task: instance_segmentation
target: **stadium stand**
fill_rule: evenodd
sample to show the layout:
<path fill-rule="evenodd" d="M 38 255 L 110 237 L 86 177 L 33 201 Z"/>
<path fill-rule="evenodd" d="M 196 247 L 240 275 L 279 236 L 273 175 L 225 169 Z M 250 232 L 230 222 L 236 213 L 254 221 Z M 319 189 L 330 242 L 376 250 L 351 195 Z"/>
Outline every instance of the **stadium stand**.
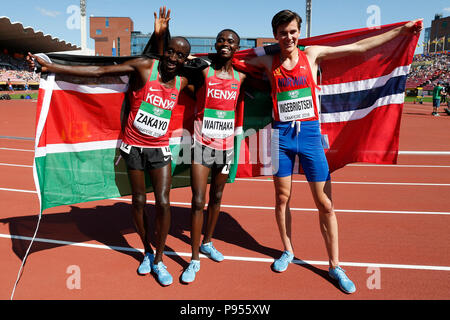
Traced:
<path fill-rule="evenodd" d="M 0 19 L 0 96 L 10 93 L 9 86 L 9 82 L 15 90 L 34 90 L 39 88 L 39 75 L 29 71 L 25 58 L 28 51 L 35 53 L 42 52 L 40 53 L 71 51 L 81 49 L 75 45 L 53 37 L 38 30 L 36 31 L 31 27 L 25 27 L 19 22 L 13 22 L 7 17 L 2 16 Z"/>
<path fill-rule="evenodd" d="M 406 82 L 406 87 L 411 89 L 419 87 L 422 87 L 424 91 L 431 91 L 438 81 L 442 81 L 446 84 L 450 83 L 450 53 L 441 53 L 443 54 L 428 55 L 428 56 L 420 54 L 415 56 Z"/>

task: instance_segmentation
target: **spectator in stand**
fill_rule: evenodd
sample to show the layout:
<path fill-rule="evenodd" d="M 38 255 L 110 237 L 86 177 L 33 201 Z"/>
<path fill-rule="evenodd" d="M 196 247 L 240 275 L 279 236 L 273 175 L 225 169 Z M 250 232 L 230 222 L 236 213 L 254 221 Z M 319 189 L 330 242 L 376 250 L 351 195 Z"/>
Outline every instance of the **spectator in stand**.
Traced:
<path fill-rule="evenodd" d="M 441 95 L 444 88 L 441 86 L 442 82 L 443 81 L 439 81 L 437 85 L 433 88 L 433 110 L 432 115 L 435 116 L 439 116 L 438 110 L 440 106 L 441 99 Z"/>

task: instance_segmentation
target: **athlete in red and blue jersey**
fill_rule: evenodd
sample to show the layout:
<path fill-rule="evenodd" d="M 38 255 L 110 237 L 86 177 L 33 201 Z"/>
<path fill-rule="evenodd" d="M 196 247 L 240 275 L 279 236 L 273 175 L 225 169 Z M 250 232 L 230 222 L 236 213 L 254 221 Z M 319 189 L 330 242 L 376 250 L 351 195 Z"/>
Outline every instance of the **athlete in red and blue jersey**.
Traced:
<path fill-rule="evenodd" d="M 300 34 L 301 19 L 298 14 L 289 10 L 282 10 L 272 18 L 273 34 L 280 47 L 280 53 L 274 57 L 268 55 L 254 58 L 247 62 L 251 66 L 264 69 L 271 82 L 273 103 L 273 124 L 272 149 L 274 180 L 276 199 L 275 212 L 278 227 L 285 251 L 272 265 L 274 271 L 283 272 L 293 260 L 294 252 L 291 240 L 291 216 L 289 206 L 292 190 L 293 159 L 298 155 L 319 213 L 320 228 L 324 239 L 329 259 L 329 276 L 338 280 L 340 288 L 347 293 L 356 292 L 356 287 L 339 265 L 338 240 L 338 227 L 331 196 L 331 182 L 328 167 L 321 142 L 320 127 L 318 121 L 319 112 L 315 93 L 318 67 L 321 61 L 345 56 L 349 54 L 363 53 L 388 41 L 401 34 L 410 34 L 420 32 L 421 24 L 416 24 L 417 20 L 408 22 L 403 26 L 379 35 L 350 44 L 335 47 L 323 46 L 310 46 L 302 53 L 297 47 Z"/>

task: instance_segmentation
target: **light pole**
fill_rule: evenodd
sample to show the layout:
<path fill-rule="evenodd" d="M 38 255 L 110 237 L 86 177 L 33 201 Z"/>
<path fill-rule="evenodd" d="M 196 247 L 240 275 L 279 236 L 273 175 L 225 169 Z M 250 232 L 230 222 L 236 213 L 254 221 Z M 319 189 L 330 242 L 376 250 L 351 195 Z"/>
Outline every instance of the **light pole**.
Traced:
<path fill-rule="evenodd" d="M 86 50 L 87 48 L 87 44 L 86 25 L 86 0 L 80 0 L 80 18 L 81 26 L 80 24 L 81 36 L 81 47 L 82 51 Z"/>
<path fill-rule="evenodd" d="M 308 38 L 310 37 L 311 29 L 311 22 L 312 4 L 312 0 L 306 0 L 306 38 Z"/>

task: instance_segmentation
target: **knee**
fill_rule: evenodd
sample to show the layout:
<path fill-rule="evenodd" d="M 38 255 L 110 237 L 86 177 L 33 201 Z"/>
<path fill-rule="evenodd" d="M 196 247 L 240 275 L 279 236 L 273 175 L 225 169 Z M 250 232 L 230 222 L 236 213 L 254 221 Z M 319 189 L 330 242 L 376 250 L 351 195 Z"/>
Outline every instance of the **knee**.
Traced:
<path fill-rule="evenodd" d="M 278 206 L 283 206 L 287 204 L 290 198 L 290 195 L 284 192 L 276 192 L 275 198 L 277 207 Z"/>
<path fill-rule="evenodd" d="M 155 205 L 159 210 L 160 212 L 165 213 L 169 212 L 170 210 L 170 202 L 169 193 L 167 192 L 163 192 L 163 193 L 157 196 L 156 198 Z"/>
<path fill-rule="evenodd" d="M 192 200 L 192 210 L 195 211 L 199 211 L 204 209 L 205 205 L 205 199 L 204 195 L 202 195 L 194 194 Z"/>
<path fill-rule="evenodd" d="M 327 216 L 333 216 L 334 214 L 334 209 L 332 201 L 330 199 L 326 198 L 327 199 L 321 199 L 315 203 L 320 214 Z"/>
<path fill-rule="evenodd" d="M 137 209 L 143 209 L 146 203 L 146 194 L 144 193 L 133 193 L 132 196 L 132 206 Z"/>
<path fill-rule="evenodd" d="M 217 192 L 210 193 L 210 200 L 211 205 L 220 205 L 223 193 L 222 191 L 215 191 Z"/>

